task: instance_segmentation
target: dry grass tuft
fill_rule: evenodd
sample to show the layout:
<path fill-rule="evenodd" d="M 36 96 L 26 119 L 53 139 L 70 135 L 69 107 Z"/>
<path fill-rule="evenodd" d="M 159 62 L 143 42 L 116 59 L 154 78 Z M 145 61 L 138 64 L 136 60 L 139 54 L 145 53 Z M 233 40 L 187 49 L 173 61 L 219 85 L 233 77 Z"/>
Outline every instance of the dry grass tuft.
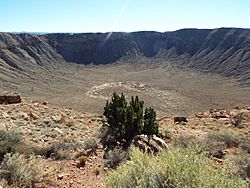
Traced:
<path fill-rule="evenodd" d="M 33 155 L 29 157 L 28 158 L 23 155 L 17 153 L 13 154 L 9 153 L 7 154 L 6 154 L 3 161 L 2 162 L 0 170 L 0 178 L 6 180 L 9 186 L 10 185 L 16 187 L 31 187 L 35 184 L 33 183 L 39 182 L 45 178 L 53 173 L 52 169 L 45 171 L 46 167 L 45 162 L 44 160 Z"/>

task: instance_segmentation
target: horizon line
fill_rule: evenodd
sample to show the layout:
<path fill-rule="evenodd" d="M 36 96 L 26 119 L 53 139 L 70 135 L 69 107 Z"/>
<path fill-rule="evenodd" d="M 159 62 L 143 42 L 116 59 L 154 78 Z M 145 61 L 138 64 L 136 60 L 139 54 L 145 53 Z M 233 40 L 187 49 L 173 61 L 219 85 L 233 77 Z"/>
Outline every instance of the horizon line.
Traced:
<path fill-rule="evenodd" d="M 249 30 L 250 28 L 236 27 L 225 27 L 207 28 L 195 28 L 189 27 L 191 28 L 186 27 L 188 28 L 184 28 L 173 30 L 160 31 L 154 30 L 144 30 L 126 31 L 103 31 L 105 32 L 99 31 L 92 31 L 74 32 L 66 31 L 68 32 L 63 32 L 57 31 L 53 32 L 33 31 L 0 31 L 0 33 L 5 33 L 22 34 L 35 34 L 39 35 L 48 34 L 72 34 L 91 33 L 95 34 L 100 33 L 100 34 L 115 33 L 128 33 L 145 32 L 156 32 L 160 33 L 173 32 L 183 30 L 207 30 L 224 29 L 240 29 Z"/>

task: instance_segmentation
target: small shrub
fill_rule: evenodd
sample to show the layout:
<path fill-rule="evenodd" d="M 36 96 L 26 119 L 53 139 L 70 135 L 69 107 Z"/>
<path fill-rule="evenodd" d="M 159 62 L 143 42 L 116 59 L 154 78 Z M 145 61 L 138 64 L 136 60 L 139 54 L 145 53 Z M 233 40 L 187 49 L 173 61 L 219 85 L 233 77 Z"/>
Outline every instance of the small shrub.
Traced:
<path fill-rule="evenodd" d="M 35 155 L 39 155 L 44 156 L 43 153 L 43 147 L 34 145 L 32 145 L 25 143 L 21 143 L 23 144 L 19 144 L 15 149 L 15 152 L 21 154 L 22 154 L 29 157 L 29 156 L 33 154 Z"/>
<path fill-rule="evenodd" d="M 45 163 L 43 159 L 38 158 L 34 156 L 31 156 L 27 158 L 23 155 L 17 153 L 13 154 L 7 153 L 9 154 L 6 154 L 3 161 L 2 162 L 0 170 L 0 177 L 1 179 L 5 179 L 8 183 L 8 184 L 13 186 L 16 187 L 32 187 L 34 183 L 41 181 L 43 179 L 51 173 L 53 171 L 45 171 Z"/>
<path fill-rule="evenodd" d="M 209 151 L 207 143 L 205 139 L 203 138 L 197 138 L 193 136 L 189 135 L 181 135 L 179 136 L 173 140 L 173 145 L 174 147 L 187 149 L 188 148 L 193 150 L 197 152 L 195 153 L 200 153 Z"/>
<path fill-rule="evenodd" d="M 79 143 L 75 142 L 70 143 L 64 142 L 58 142 L 54 143 L 49 147 L 44 150 L 47 157 L 51 157 L 57 160 L 67 159 L 71 159 L 75 158 L 76 150 L 83 148 L 81 147 L 83 146 Z"/>
<path fill-rule="evenodd" d="M 235 117 L 231 119 L 231 123 L 237 127 L 241 127 L 241 124 L 244 118 L 244 113 L 242 112 L 240 113 L 238 113 Z"/>
<path fill-rule="evenodd" d="M 60 149 L 65 150 L 69 150 L 74 149 L 74 147 L 71 143 L 61 142 L 56 142 L 52 144 L 51 147 L 55 150 L 59 150 Z"/>
<path fill-rule="evenodd" d="M 10 131 L 0 130 L 0 160 L 3 160 L 5 154 L 12 152 L 15 152 L 16 148 L 21 144 L 21 137 L 19 133 L 12 131 Z"/>
<path fill-rule="evenodd" d="M 112 129 L 110 129 L 107 125 L 103 125 L 99 130 L 97 137 L 102 145 L 103 145 L 104 148 L 107 148 L 116 144 L 116 139 L 114 135 L 113 134 Z"/>
<path fill-rule="evenodd" d="M 58 159 L 65 158 L 65 154 L 63 158 L 61 150 L 59 153 L 59 150 L 67 148 L 71 148 L 72 146 L 68 144 L 56 143 L 51 146 L 43 146 L 31 145 L 21 141 L 21 137 L 19 133 L 11 131 L 6 131 L 0 130 L 0 157 L 2 161 L 3 159 L 5 154 L 8 153 L 17 153 L 22 154 L 28 157 L 33 154 L 43 156 L 47 158 L 51 156 L 53 152 Z"/>
<path fill-rule="evenodd" d="M 51 155 L 57 160 L 72 159 L 74 158 L 74 156 L 71 151 L 60 149 L 59 150 L 55 150 L 57 151 L 53 154 L 55 155 Z"/>
<path fill-rule="evenodd" d="M 236 161 L 236 165 L 238 166 L 237 174 L 238 174 L 245 179 L 248 178 L 250 178 L 250 161 L 249 156 L 239 156 L 241 157 L 237 157 Z"/>
<path fill-rule="evenodd" d="M 248 188 L 249 185 L 247 181 L 237 177 L 232 177 L 228 175 L 228 170 L 226 165 L 222 166 L 215 166 L 204 153 L 197 154 L 197 152 L 190 148 L 171 148 L 155 156 L 150 154 L 140 152 L 138 149 L 134 149 L 131 154 L 131 162 L 122 164 L 115 170 L 109 170 L 107 178 L 107 187 L 115 188 L 120 187 L 126 188 L 137 187 L 145 188 L 150 187 L 154 188 L 163 187 L 175 188 L 192 187 L 213 187 Z"/>
<path fill-rule="evenodd" d="M 98 149 L 98 143 L 96 139 L 94 138 L 90 138 L 85 140 L 84 139 L 84 144 L 83 149 L 92 149 L 93 148 L 94 149 Z"/>
<path fill-rule="evenodd" d="M 171 139 L 173 137 L 173 133 L 168 129 L 166 129 L 162 131 L 161 136 L 164 138 Z"/>
<path fill-rule="evenodd" d="M 51 147 L 52 146 L 43 146 L 33 145 L 29 145 L 25 143 L 19 145 L 18 146 L 15 150 L 15 152 L 26 156 L 27 157 L 29 157 L 31 155 L 36 155 L 41 156 L 45 158 L 49 158 L 54 151 Z"/>
<path fill-rule="evenodd" d="M 247 139 L 243 140 L 240 144 L 241 149 L 247 152 L 248 153 L 250 153 L 250 139 Z"/>
<path fill-rule="evenodd" d="M 115 168 L 117 166 L 126 159 L 127 155 L 127 152 L 120 148 L 115 148 L 111 150 L 110 150 L 107 152 L 105 160 L 104 165 L 105 166 L 109 168 Z"/>
<path fill-rule="evenodd" d="M 96 176 L 100 175 L 101 171 L 99 168 L 95 168 L 93 171 L 93 172 L 95 175 Z"/>
<path fill-rule="evenodd" d="M 240 142 L 240 139 L 238 135 L 232 132 L 228 131 L 223 131 L 225 132 L 213 132 L 208 134 L 208 141 L 209 139 L 212 143 L 212 141 L 216 141 L 223 142 L 227 148 L 230 147 L 238 147 Z"/>
<path fill-rule="evenodd" d="M 88 161 L 88 158 L 85 156 L 80 156 L 78 160 L 78 167 L 84 167 L 85 166 L 87 161 Z"/>
<path fill-rule="evenodd" d="M 56 142 L 49 146 L 34 146 L 22 145 L 16 150 L 17 152 L 25 155 L 28 156 L 32 154 L 42 156 L 46 158 L 53 157 L 55 160 L 70 159 L 74 158 L 74 145 L 73 145 L 70 143 Z"/>
<path fill-rule="evenodd" d="M 10 131 L 0 130 L 0 141 L 4 141 L 6 140 L 13 143 L 17 143 L 21 142 L 21 138 L 20 133 L 14 131 Z"/>
<path fill-rule="evenodd" d="M 45 157 L 45 158 L 49 158 L 53 152 L 53 148 L 52 150 L 51 146 L 34 146 L 32 150 L 33 150 L 33 154 Z"/>
<path fill-rule="evenodd" d="M 248 162 L 244 168 L 243 168 L 245 172 L 247 177 L 250 178 L 250 162 L 248 160 Z"/>
<path fill-rule="evenodd" d="M 197 139 L 196 137 L 189 135 L 181 135 L 179 136 L 173 140 L 173 145 L 177 147 L 188 148 L 186 147 L 191 147 L 196 145 L 203 146 L 203 143 L 201 139 Z"/>

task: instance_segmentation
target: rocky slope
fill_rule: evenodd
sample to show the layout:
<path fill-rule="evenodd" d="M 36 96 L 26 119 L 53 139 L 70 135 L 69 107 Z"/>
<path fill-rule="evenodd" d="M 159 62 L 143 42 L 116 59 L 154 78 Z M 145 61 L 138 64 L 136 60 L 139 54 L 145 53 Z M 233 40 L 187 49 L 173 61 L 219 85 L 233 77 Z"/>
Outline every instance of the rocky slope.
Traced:
<path fill-rule="evenodd" d="M 35 66 L 33 65 L 38 65 L 42 67 L 46 67 L 53 66 L 53 62 L 63 62 L 63 58 L 42 38 L 36 35 L 22 34 L 0 33 L 0 57 L 1 67 L 19 70 L 29 70 L 29 68 Z"/>
<path fill-rule="evenodd" d="M 145 32 L 123 33 L 86 34 L 51 34 L 42 36 L 47 39 L 49 44 L 55 48 L 60 55 L 67 61 L 83 64 L 87 64 L 91 63 L 98 64 L 105 64 L 113 62 L 126 55 L 135 56 L 142 55 L 148 57 L 155 57 L 164 59 L 180 66 L 181 67 L 187 67 L 211 73 L 219 73 L 228 76 L 238 76 L 244 81 L 249 81 L 250 69 L 250 29 L 225 28 L 213 29 L 215 30 L 203 29 L 185 29 L 172 32 L 158 33 L 160 32 Z"/>
<path fill-rule="evenodd" d="M 0 131 L 5 131 L 9 132 L 13 131 L 21 133 L 23 142 L 28 147 L 19 147 L 22 152 L 27 154 L 36 148 L 41 151 L 35 155 L 40 155 L 46 152 L 40 148 L 43 147 L 56 146 L 57 150 L 53 151 L 61 151 L 45 158 L 46 164 L 46 169 L 40 169 L 41 173 L 49 167 L 54 167 L 56 171 L 44 181 L 34 186 L 38 188 L 47 187 L 105 187 L 105 178 L 107 174 L 107 168 L 104 168 L 103 149 L 99 147 L 96 153 L 87 157 L 86 166 L 78 166 L 79 162 L 79 156 L 85 155 L 84 151 L 88 151 L 88 148 L 96 145 L 91 141 L 95 140 L 99 129 L 102 124 L 102 117 L 92 114 L 79 112 L 71 109 L 61 108 L 45 101 L 28 101 L 24 100 L 20 103 L 5 105 L 0 105 Z M 173 118 L 162 118 L 158 119 L 160 126 L 160 131 L 168 146 L 173 147 L 179 147 L 182 145 L 194 143 L 201 144 L 202 142 L 204 146 L 208 143 L 210 153 L 213 157 L 211 159 L 216 164 L 221 165 L 228 163 L 228 161 L 234 162 L 245 157 L 249 160 L 250 149 L 249 145 L 250 127 L 250 107 L 239 109 L 212 109 L 203 113 L 198 113 L 189 117 L 187 122 L 174 123 Z M 240 126 L 233 125 L 233 119 L 240 114 L 244 114 Z M 219 151 L 224 153 L 220 156 L 216 155 Z M 55 154 L 61 157 L 56 159 Z M 7 187 L 1 185 L 4 182 L 0 182 L 1 187 Z M 1 139 L 1 147 L 4 146 Z M 236 166 L 234 171 L 237 171 Z"/>
<path fill-rule="evenodd" d="M 28 101 L 24 100 L 20 103 L 7 105 L 0 104 L 0 118 L 1 146 L 3 145 L 3 132 L 9 132 L 13 131 L 21 134 L 22 141 L 27 147 L 23 148 L 19 145 L 20 151 L 18 152 L 24 152 L 28 151 L 32 148 L 46 148 L 54 145 L 59 151 L 61 160 L 55 160 L 51 158 L 46 158 L 46 169 L 39 169 L 46 172 L 47 168 L 55 169 L 49 180 L 45 180 L 38 184 L 33 186 L 38 188 L 51 187 L 103 187 L 105 171 L 103 169 L 103 158 L 102 160 L 103 151 L 99 148 L 95 156 L 89 156 L 85 166 L 80 168 L 78 165 L 78 157 L 74 154 L 81 155 L 83 148 L 91 144 L 95 146 L 94 138 L 93 136 L 100 127 L 102 118 L 94 114 L 78 112 L 71 109 L 62 108 L 44 101 Z M 0 187 L 7 187 L 2 180 L 0 183 Z M 96 170 L 99 174 L 94 174 Z M 1 148 L 1 152 L 5 149 Z M 25 177 L 23 170 L 22 173 Z M 31 153 L 35 151 L 34 149 Z"/>
<path fill-rule="evenodd" d="M 243 83 L 250 83 L 250 29 L 228 28 L 221 28 L 217 29 L 184 29 L 172 32 L 161 33 L 157 32 L 111 33 L 105 33 L 55 34 L 40 35 L 20 34 L 0 33 L 0 71 L 6 75 L 6 69 L 21 71 L 33 70 L 36 66 L 48 69 L 66 61 L 81 64 L 106 64 L 114 62 L 125 56 L 136 56 L 141 55 L 152 58 L 163 59 L 181 67 L 186 67 L 212 73 L 218 73 L 223 75 L 239 77 Z"/>

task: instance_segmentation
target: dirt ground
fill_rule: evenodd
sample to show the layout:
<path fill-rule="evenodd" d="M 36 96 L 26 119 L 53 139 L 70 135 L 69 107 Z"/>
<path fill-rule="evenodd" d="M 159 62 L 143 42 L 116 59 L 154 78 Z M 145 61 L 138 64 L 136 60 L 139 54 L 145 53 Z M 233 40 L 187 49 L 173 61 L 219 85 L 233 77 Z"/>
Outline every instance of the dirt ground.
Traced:
<path fill-rule="evenodd" d="M 0 75 L 0 79 L 4 80 L 0 86 L 0 91 L 10 91 L 20 93 L 23 98 L 35 100 L 44 100 L 61 106 L 75 109 L 79 111 L 102 114 L 107 99 L 110 98 L 113 92 L 124 93 L 129 98 L 133 95 L 138 95 L 141 100 L 145 101 L 145 105 L 154 107 L 157 111 L 158 116 L 163 117 L 172 117 L 178 115 L 190 115 L 194 113 L 212 108 L 233 108 L 237 106 L 242 107 L 250 104 L 250 88 L 240 86 L 236 79 L 223 77 L 213 74 L 207 74 L 185 69 L 179 69 L 171 65 L 167 62 L 151 62 L 151 60 L 146 58 L 140 59 L 141 58 L 129 62 L 119 62 L 115 64 L 103 65 L 86 65 L 66 64 L 50 71 L 43 70 L 32 75 Z"/>
<path fill-rule="evenodd" d="M 106 172 L 103 169 L 103 153 L 101 150 L 96 153 L 99 155 L 89 158 L 89 159 L 84 167 L 77 167 L 78 161 L 70 160 L 64 161 L 66 160 L 60 161 L 49 161 L 48 164 L 53 166 L 56 168 L 60 169 L 59 173 L 54 177 L 48 181 L 46 181 L 42 183 L 36 184 L 36 188 L 54 188 L 58 187 L 63 188 L 71 188 L 69 187 L 76 188 L 101 188 L 105 186 L 104 184 L 104 180 Z"/>

